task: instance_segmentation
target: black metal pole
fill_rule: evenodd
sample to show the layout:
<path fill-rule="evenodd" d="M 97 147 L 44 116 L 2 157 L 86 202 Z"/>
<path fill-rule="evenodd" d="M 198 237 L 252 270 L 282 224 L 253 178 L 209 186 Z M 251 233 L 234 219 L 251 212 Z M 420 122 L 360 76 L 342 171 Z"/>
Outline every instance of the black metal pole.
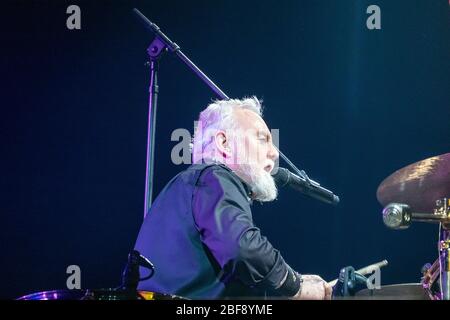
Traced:
<path fill-rule="evenodd" d="M 152 201 L 153 188 L 155 143 L 157 102 L 159 88 L 158 85 L 158 78 L 159 58 L 167 49 L 164 43 L 163 44 L 157 36 L 147 50 L 150 60 L 149 64 L 150 68 L 149 104 L 148 119 L 147 149 L 146 164 L 145 192 L 144 209 L 144 219 L 150 208 Z"/>

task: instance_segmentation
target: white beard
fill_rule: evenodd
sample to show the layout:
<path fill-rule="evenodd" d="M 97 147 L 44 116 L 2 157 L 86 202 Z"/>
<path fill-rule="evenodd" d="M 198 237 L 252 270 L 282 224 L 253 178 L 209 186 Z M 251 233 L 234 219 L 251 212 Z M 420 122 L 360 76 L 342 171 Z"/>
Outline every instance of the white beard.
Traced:
<path fill-rule="evenodd" d="M 262 202 L 269 202 L 275 200 L 277 197 L 277 188 L 273 178 L 271 174 L 266 171 L 250 165 L 245 165 L 241 164 L 239 170 L 243 176 L 242 178 L 250 185 L 252 192 L 252 199 Z"/>

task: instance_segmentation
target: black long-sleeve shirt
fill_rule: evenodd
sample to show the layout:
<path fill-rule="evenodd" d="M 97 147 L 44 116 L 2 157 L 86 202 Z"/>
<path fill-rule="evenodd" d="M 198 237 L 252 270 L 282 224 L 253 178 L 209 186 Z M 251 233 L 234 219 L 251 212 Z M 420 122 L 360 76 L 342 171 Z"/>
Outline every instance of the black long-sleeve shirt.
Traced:
<path fill-rule="evenodd" d="M 152 261 L 156 269 L 153 277 L 139 284 L 138 289 L 178 295 L 189 298 L 215 299 L 220 298 L 258 297 L 268 295 L 293 296 L 300 288 L 300 279 L 296 274 L 284 261 L 279 251 L 275 249 L 254 224 L 251 211 L 250 187 L 225 165 L 217 164 L 194 164 L 173 178 L 157 197 L 145 219 L 137 239 L 135 249 Z M 145 271 L 141 268 L 141 276 L 145 276 Z"/>

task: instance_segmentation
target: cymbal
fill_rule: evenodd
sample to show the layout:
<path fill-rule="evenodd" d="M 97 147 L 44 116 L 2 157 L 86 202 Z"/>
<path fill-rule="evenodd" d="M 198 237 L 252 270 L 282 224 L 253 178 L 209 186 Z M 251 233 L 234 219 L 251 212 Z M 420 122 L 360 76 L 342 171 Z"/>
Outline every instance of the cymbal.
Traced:
<path fill-rule="evenodd" d="M 355 299 L 386 300 L 431 300 L 431 299 L 423 288 L 420 283 L 409 283 L 407 284 L 398 284 L 382 286 L 380 289 L 376 289 L 372 290 L 366 289 L 360 291 L 355 294 Z"/>
<path fill-rule="evenodd" d="M 384 206 L 394 202 L 406 204 L 410 206 L 413 212 L 424 213 L 432 213 L 435 207 L 436 200 L 447 197 L 450 198 L 450 153 L 448 153 L 426 159 L 407 166 L 395 172 L 384 180 L 377 189 L 377 200 Z"/>

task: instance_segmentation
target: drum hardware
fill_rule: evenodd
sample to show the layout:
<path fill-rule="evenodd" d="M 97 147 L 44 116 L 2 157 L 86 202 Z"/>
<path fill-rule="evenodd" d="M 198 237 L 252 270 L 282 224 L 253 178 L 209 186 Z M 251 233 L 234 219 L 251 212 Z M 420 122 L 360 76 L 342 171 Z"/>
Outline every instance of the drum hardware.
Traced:
<path fill-rule="evenodd" d="M 447 226 L 445 226 L 443 222 L 440 225 L 439 246 L 438 244 L 439 254 L 440 276 L 441 300 L 450 300 L 450 231 Z"/>
<path fill-rule="evenodd" d="M 384 267 L 388 265 L 388 261 L 387 260 L 383 260 L 383 261 L 378 262 L 362 268 L 355 271 L 355 273 L 359 274 L 363 276 L 367 275 L 373 272 L 375 269 Z M 339 280 L 339 278 L 337 279 L 335 279 L 327 283 L 331 286 L 335 286 Z"/>
<path fill-rule="evenodd" d="M 422 267 L 422 272 L 423 276 L 421 282 L 421 284 L 431 300 L 436 300 L 440 299 L 439 284 L 438 280 L 440 275 L 440 261 L 439 257 L 432 265 L 428 263 Z"/>
<path fill-rule="evenodd" d="M 338 280 L 336 284 L 333 288 L 332 296 L 335 300 L 338 297 L 345 297 L 354 296 L 357 291 L 367 288 L 367 278 L 359 273 L 357 273 L 353 267 L 349 266 L 341 269 Z"/>
<path fill-rule="evenodd" d="M 332 295 L 334 299 L 341 297 L 350 297 L 354 296 L 357 291 L 367 288 L 367 282 L 368 280 L 365 276 L 380 268 L 388 265 L 388 260 L 383 260 L 383 261 L 370 265 L 355 271 L 355 269 L 351 266 L 349 266 L 342 268 L 339 274 L 339 278 L 332 281 L 327 284 L 333 287 L 333 291 Z"/>
<path fill-rule="evenodd" d="M 394 203 L 390 204 L 383 209 L 383 221 L 389 228 L 396 229 L 405 229 L 409 227 L 412 221 L 439 223 L 439 239 L 438 243 L 439 257 L 432 265 L 425 265 L 422 269 L 423 276 L 422 281 L 424 288 L 433 299 L 440 300 L 450 300 L 450 209 L 450 199 L 444 198 L 436 201 L 436 207 L 433 213 L 413 213 L 408 205 L 404 204 Z M 439 293 L 435 293 L 436 287 L 433 285 L 438 277 L 439 279 Z"/>
<path fill-rule="evenodd" d="M 450 153 L 420 161 L 397 171 L 383 181 L 377 191 L 377 198 L 384 207 L 383 212 L 383 222 L 391 229 L 407 229 L 413 221 L 432 223 L 439 223 L 439 236 L 438 245 L 439 257 L 432 265 L 426 264 L 422 269 L 422 286 L 432 300 L 450 300 L 450 198 Z"/>
<path fill-rule="evenodd" d="M 119 289 L 125 290 L 136 291 L 139 283 L 141 281 L 149 279 L 154 275 L 155 268 L 152 262 L 142 255 L 136 250 L 134 250 L 129 253 L 128 257 L 128 261 L 125 267 L 124 271 L 122 275 L 122 283 Z M 140 271 L 140 267 L 145 268 L 150 271 L 148 275 L 141 278 Z"/>

